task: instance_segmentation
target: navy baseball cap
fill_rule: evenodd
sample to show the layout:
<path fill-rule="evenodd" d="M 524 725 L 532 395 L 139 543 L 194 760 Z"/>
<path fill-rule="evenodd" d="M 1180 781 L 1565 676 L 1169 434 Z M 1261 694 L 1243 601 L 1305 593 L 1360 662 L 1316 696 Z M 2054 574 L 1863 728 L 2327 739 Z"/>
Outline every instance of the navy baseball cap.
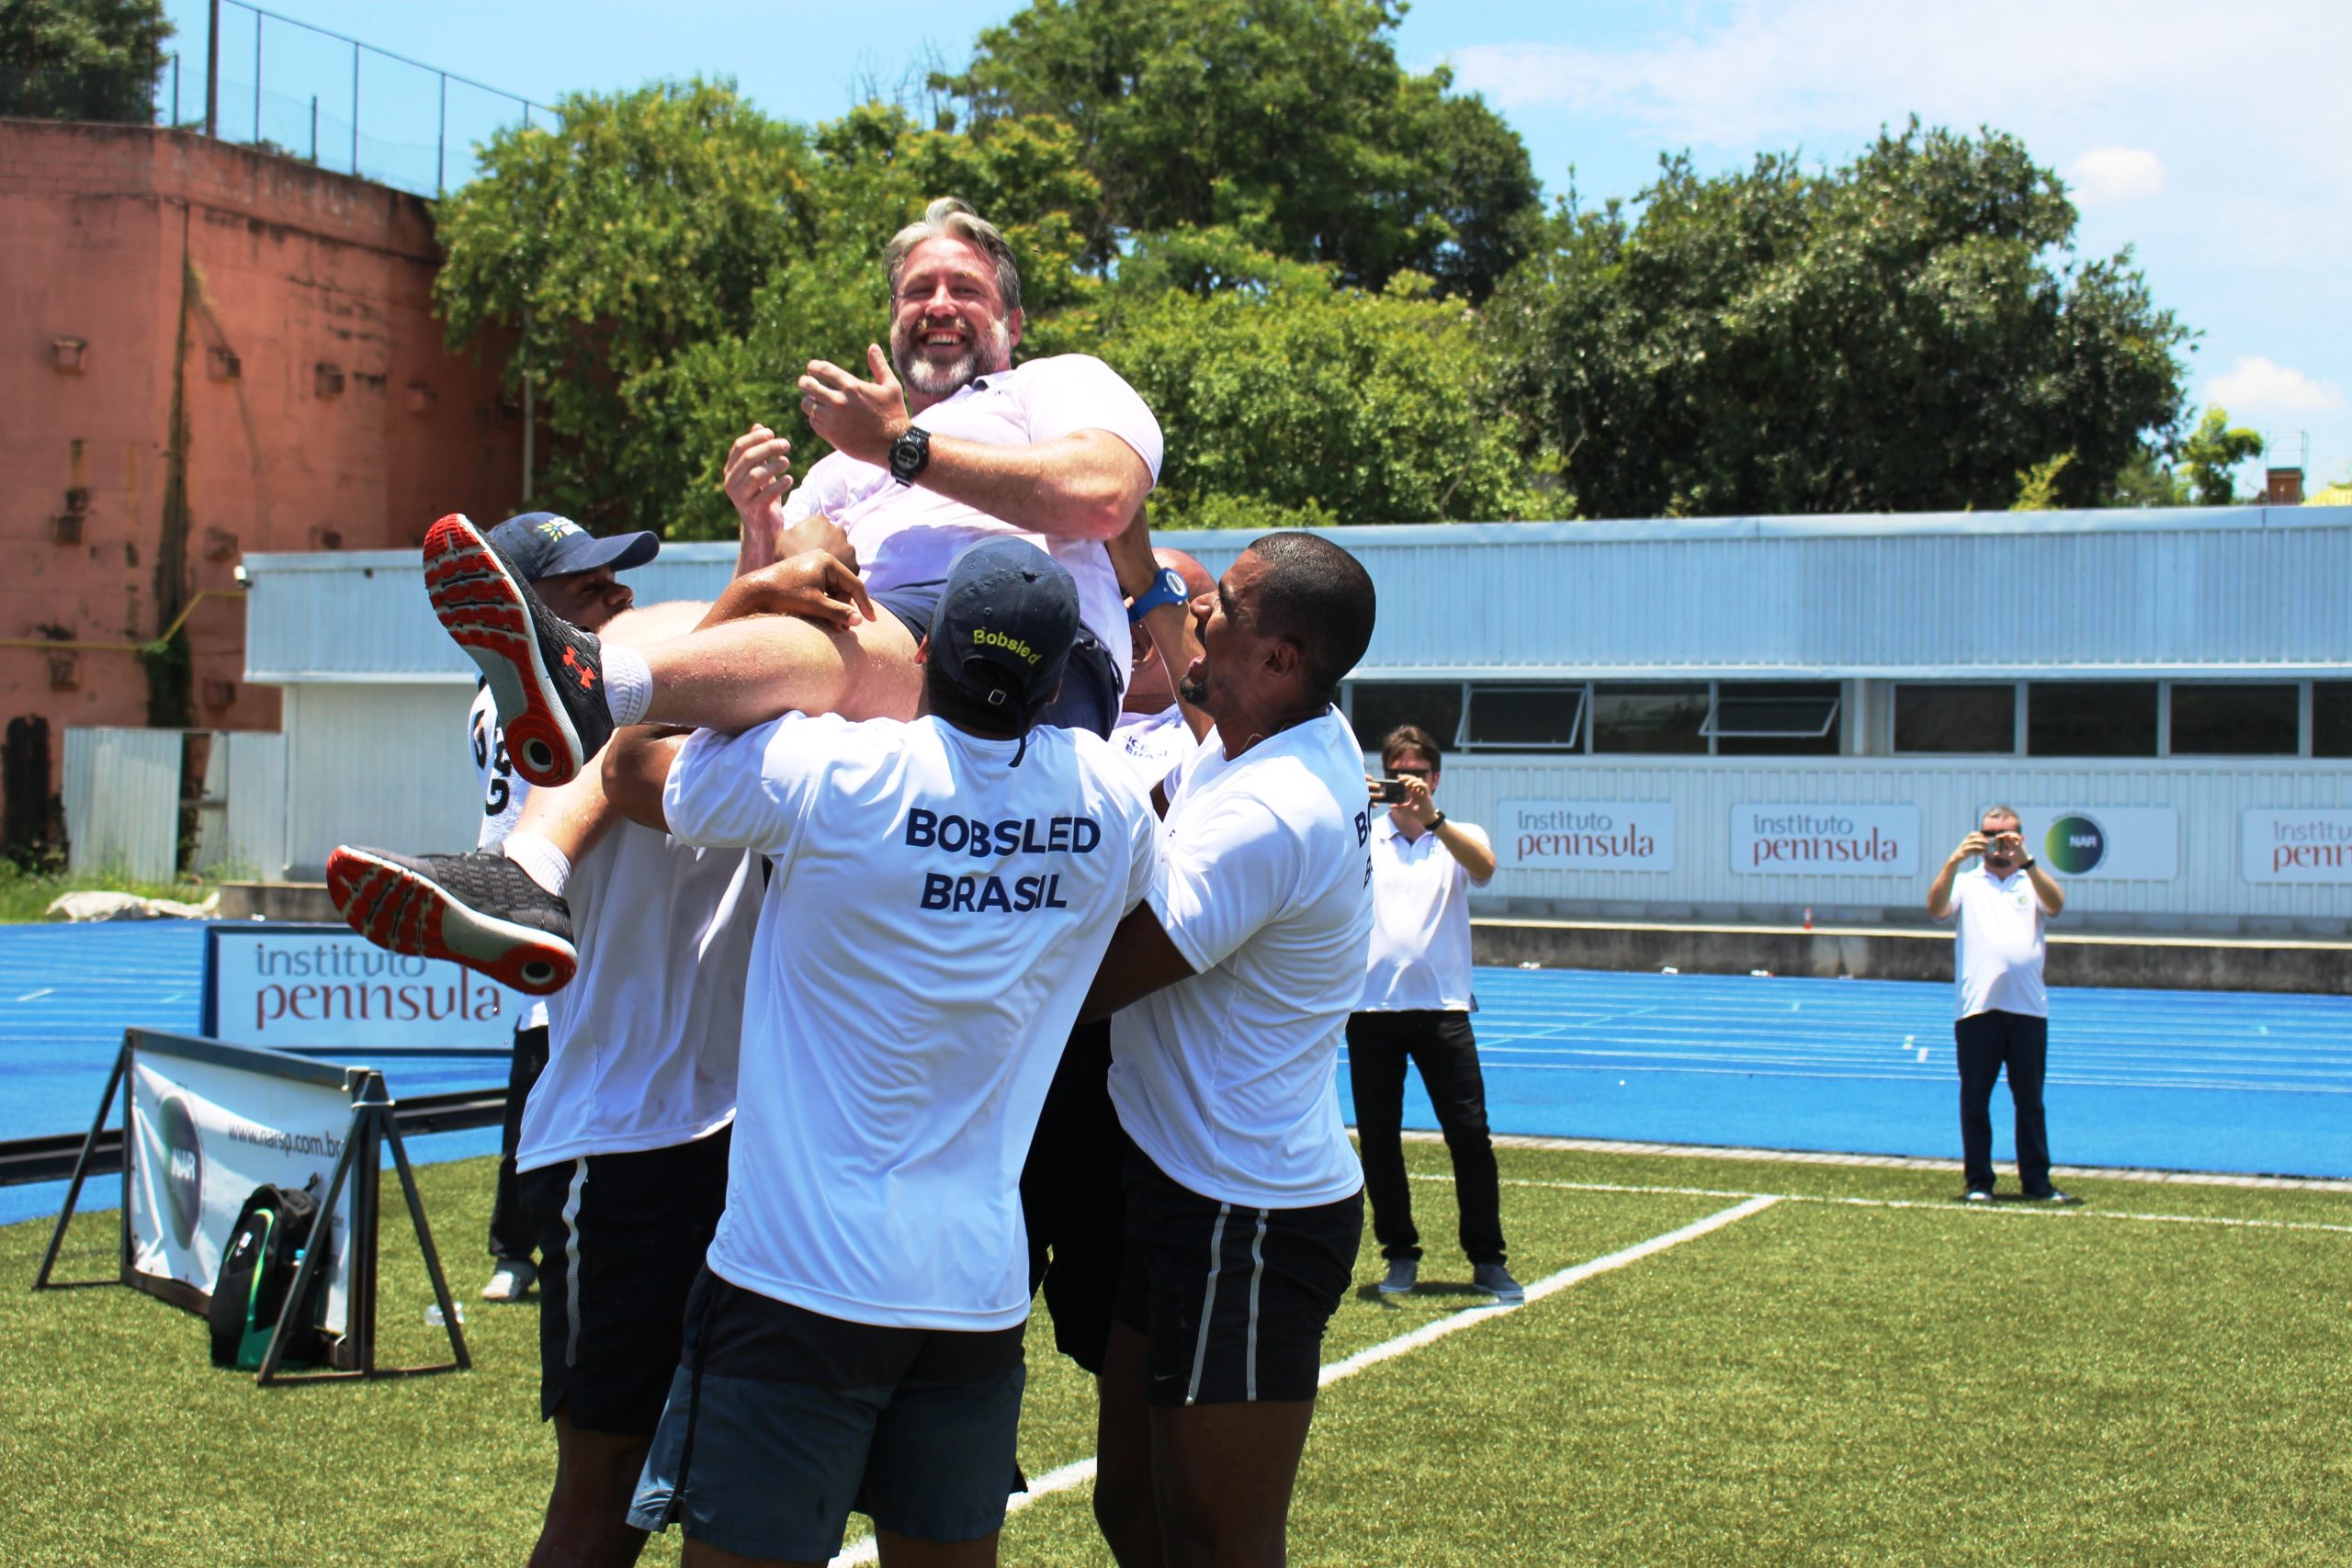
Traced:
<path fill-rule="evenodd" d="M 609 566 L 617 572 L 650 562 L 657 554 L 661 544 L 658 536 L 645 531 L 605 537 L 594 536 L 574 522 L 550 512 L 533 512 L 511 517 L 490 531 L 487 536 L 528 581 Z"/>
<path fill-rule="evenodd" d="M 1055 694 L 1080 626 L 1078 592 L 1070 573 L 1050 555 L 1020 538 L 994 538 L 973 546 L 956 560 L 933 615 L 929 638 L 930 655 L 964 691 L 991 706 L 1007 708 L 1027 718 Z"/>

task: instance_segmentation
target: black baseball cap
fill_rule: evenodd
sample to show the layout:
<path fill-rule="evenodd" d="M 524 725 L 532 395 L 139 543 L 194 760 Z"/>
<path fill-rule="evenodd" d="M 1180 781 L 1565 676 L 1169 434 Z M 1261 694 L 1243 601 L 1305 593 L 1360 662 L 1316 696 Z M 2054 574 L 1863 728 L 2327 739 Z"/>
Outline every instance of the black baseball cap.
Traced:
<path fill-rule="evenodd" d="M 511 517 L 489 532 L 488 538 L 528 581 L 609 566 L 616 572 L 645 564 L 654 558 L 661 546 L 658 536 L 645 531 L 598 538 L 569 519 L 550 512 L 533 512 Z"/>
<path fill-rule="evenodd" d="M 1014 538 L 993 538 L 973 546 L 956 560 L 934 612 L 929 637 L 930 656 L 960 688 L 987 705 L 1029 717 L 1056 694 L 1080 627 L 1079 597 L 1073 578 L 1060 563 L 1032 544 Z"/>

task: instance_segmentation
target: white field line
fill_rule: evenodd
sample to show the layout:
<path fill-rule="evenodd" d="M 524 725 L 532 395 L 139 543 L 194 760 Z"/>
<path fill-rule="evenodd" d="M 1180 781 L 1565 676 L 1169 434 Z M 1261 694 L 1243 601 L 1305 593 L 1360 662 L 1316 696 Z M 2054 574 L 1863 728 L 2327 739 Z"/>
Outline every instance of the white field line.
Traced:
<path fill-rule="evenodd" d="M 2352 1224 L 2120 1211 L 2075 1206 L 2045 1207 L 2014 1203 L 1966 1204 L 1947 1201 L 1885 1200 L 1820 1194 L 1764 1194 L 1693 1187 L 1596 1183 L 1506 1178 L 1502 1186 L 1612 1193 L 1721 1198 L 1764 1198 L 1771 1201 L 1871 1208 L 1923 1210 L 1959 1214 L 2000 1214 L 2022 1218 L 2084 1220 L 2098 1219 L 2223 1227 L 2314 1232 L 2352 1235 Z M 1451 1185 L 1451 1177 L 1416 1173 L 1410 1180 Z"/>
<path fill-rule="evenodd" d="M 1672 1231 L 1555 1273 L 1525 1287 L 1529 1304 L 1593 1277 L 1620 1269 L 1757 1213 L 1782 1201 L 1778 1195 L 1742 1195 L 1745 1201 Z M 1512 1309 L 1486 1305 L 1464 1309 L 1321 1368 L 1317 1386 L 1326 1388 L 1369 1368 L 1426 1346 L 1456 1332 L 1508 1315 Z M 1029 1480 L 1026 1491 L 1008 1498 L 1008 1515 L 1045 1497 L 1089 1484 L 1096 1477 L 1097 1461 L 1091 1455 Z M 877 1539 L 871 1536 L 848 1547 L 831 1561 L 830 1568 L 850 1568 L 877 1562 Z"/>
<path fill-rule="evenodd" d="M 1492 1139 L 1497 1148 L 1647 1156 L 1653 1155 L 1732 1161 L 1826 1165 L 1871 1168 L 1960 1171 L 1959 1159 L 1787 1150 L 1591 1138 L 1498 1134 Z M 2139 1168 L 2052 1166 L 2052 1177 L 2268 1190 L 2320 1190 L 2352 1193 L 2352 1179 L 2165 1170 Z M 1440 1143 L 1441 1133 L 1407 1130 L 1402 1135 L 1406 1142 Z"/>

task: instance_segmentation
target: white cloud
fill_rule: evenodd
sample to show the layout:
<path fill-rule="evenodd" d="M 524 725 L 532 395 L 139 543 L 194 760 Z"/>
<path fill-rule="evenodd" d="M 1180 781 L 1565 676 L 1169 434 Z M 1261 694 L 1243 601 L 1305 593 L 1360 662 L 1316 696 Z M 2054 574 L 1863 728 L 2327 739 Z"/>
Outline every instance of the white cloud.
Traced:
<path fill-rule="evenodd" d="M 2240 357 L 2231 370 L 2209 378 L 2205 390 L 2206 402 L 2224 406 L 2234 415 L 2249 412 L 2315 412 L 2341 409 L 2346 401 L 2341 388 L 2257 355 Z"/>
<path fill-rule="evenodd" d="M 2143 149 L 2102 146 L 2085 152 L 2065 172 L 2071 183 L 2073 196 L 2079 205 L 2102 205 L 2160 196 L 2165 187 L 2166 171 L 2156 152 Z"/>
<path fill-rule="evenodd" d="M 2295 57 L 2312 62 L 2352 50 L 2352 11 L 2336 0 L 2239 0 L 2225 26 L 2197 0 L 1984 0 L 1938 9 L 1870 0 L 1732 0 L 1719 24 L 1656 30 L 1639 42 L 1600 48 L 1520 42 L 1464 48 L 1448 55 L 1461 87 L 1484 93 L 1502 111 L 1555 107 L 1589 120 L 1621 119 L 1661 146 L 1741 149 L 1816 143 L 1841 149 L 1883 122 L 1899 129 L 1908 115 L 1969 131 L 1983 124 L 2025 135 L 2030 145 L 2091 146 L 2108 152 L 2175 142 L 2166 154 L 2217 141 L 2245 150 L 2273 175 L 2297 166 L 2306 175 L 2350 190 L 2339 149 L 2352 142 L 2352 96 L 2311 77 L 2269 92 L 2253 85 L 2278 75 L 2281 39 L 2302 39 Z"/>

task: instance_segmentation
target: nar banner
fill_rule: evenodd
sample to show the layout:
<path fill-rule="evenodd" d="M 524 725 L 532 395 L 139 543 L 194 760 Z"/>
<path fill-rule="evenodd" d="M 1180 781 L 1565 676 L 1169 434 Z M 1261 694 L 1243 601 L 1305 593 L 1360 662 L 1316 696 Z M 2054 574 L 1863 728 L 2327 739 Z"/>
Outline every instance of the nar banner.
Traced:
<path fill-rule="evenodd" d="M 1572 802 L 1551 800 L 1507 800 L 1501 803 L 1494 839 L 1499 863 L 1506 867 L 1573 870 L 1671 872 L 1675 865 L 1675 807 L 1669 803 Z"/>
<path fill-rule="evenodd" d="M 2247 810 L 2242 818 L 2242 874 L 2247 882 L 2261 884 L 2352 884 L 2352 810 L 2310 808 L 2267 808 Z"/>
<path fill-rule="evenodd" d="M 254 924 L 213 926 L 208 949 L 205 1033 L 214 1039 L 267 1048 L 289 1049 L 477 1046 L 492 1052 L 509 1047 L 517 1016 L 528 999 L 452 963 L 390 953 L 344 927 Z"/>
<path fill-rule="evenodd" d="M 2178 875 L 2178 813 L 2168 808 L 2025 805 L 2018 807 L 2026 844 L 2045 868 L 2060 877 L 2168 881 Z"/>
<path fill-rule="evenodd" d="M 1739 804 L 1731 808 L 1731 870 L 1738 874 L 1763 875 L 1914 877 L 1918 872 L 1918 812 L 1913 806 L 1807 804 Z"/>
<path fill-rule="evenodd" d="M 299 1190 L 315 1179 L 314 1193 L 323 1199 L 354 1117 L 349 1089 L 327 1080 L 339 1071 L 302 1062 L 273 1063 L 265 1053 L 243 1053 L 250 1064 L 188 1057 L 144 1048 L 133 1050 L 129 1082 L 131 1116 L 130 1159 L 126 1179 L 132 1269 L 137 1273 L 186 1285 L 209 1295 L 218 1276 L 228 1235 L 248 1196 L 264 1182 Z M 348 1185 L 335 1214 L 322 1218 L 329 1247 L 325 1325 L 332 1333 L 345 1330 L 347 1303 L 346 1234 L 350 1197 Z"/>

